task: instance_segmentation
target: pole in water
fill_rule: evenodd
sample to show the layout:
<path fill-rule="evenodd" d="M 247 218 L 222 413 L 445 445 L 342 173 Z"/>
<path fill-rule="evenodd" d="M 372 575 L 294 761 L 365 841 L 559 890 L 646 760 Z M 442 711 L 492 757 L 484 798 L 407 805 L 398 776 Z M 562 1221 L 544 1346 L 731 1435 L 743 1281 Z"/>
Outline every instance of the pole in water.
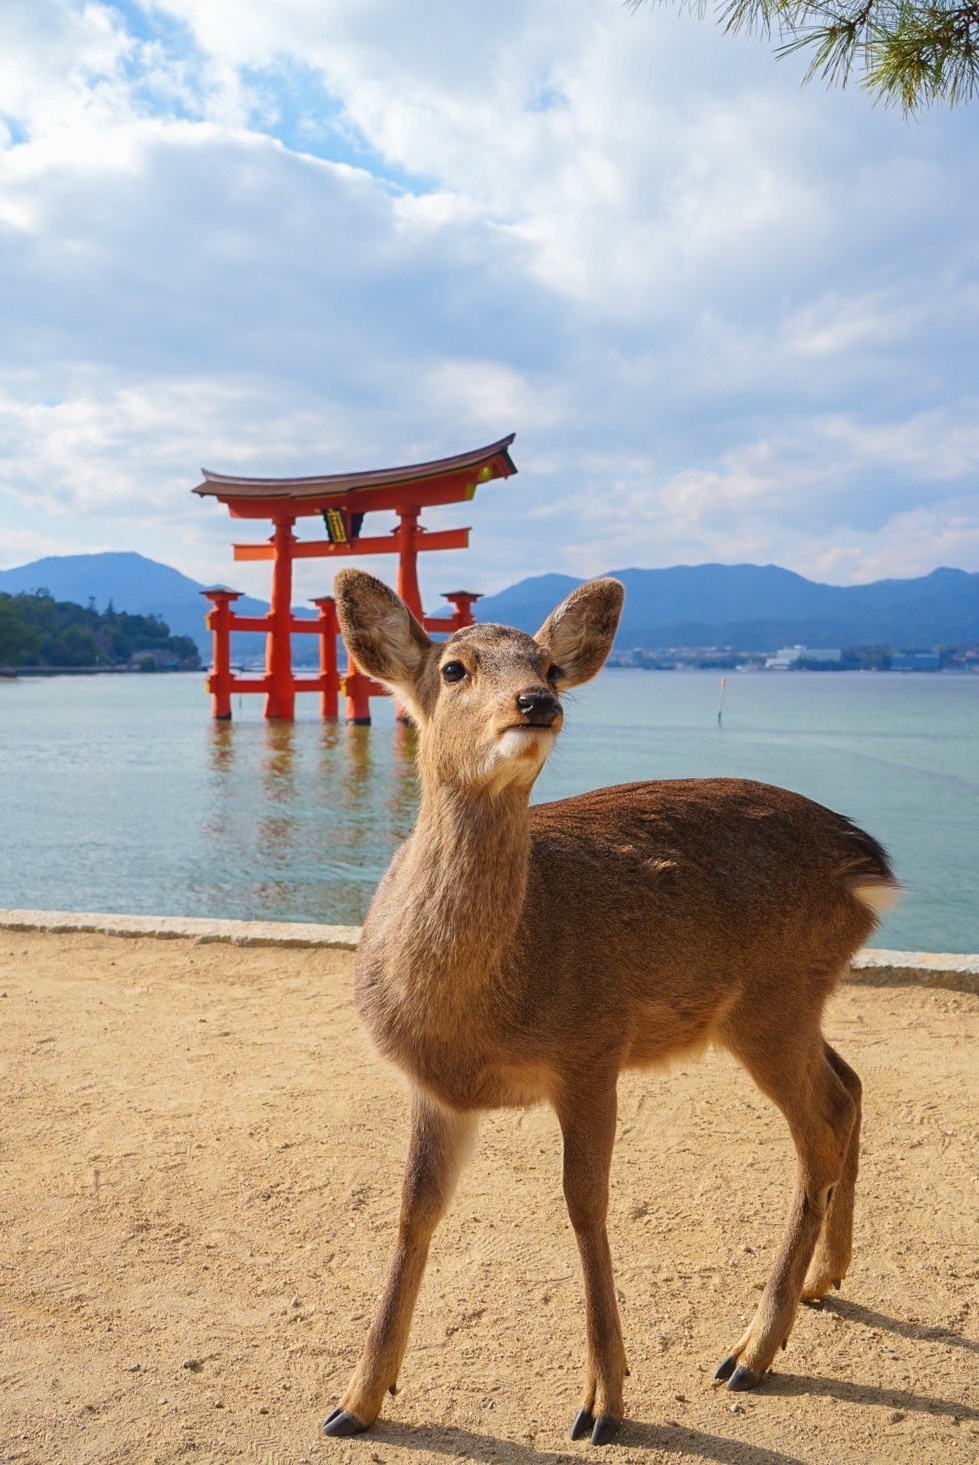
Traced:
<path fill-rule="evenodd" d="M 717 714 L 717 727 L 722 727 L 723 708 L 724 696 L 727 683 L 726 677 L 722 677 L 720 681 Z"/>

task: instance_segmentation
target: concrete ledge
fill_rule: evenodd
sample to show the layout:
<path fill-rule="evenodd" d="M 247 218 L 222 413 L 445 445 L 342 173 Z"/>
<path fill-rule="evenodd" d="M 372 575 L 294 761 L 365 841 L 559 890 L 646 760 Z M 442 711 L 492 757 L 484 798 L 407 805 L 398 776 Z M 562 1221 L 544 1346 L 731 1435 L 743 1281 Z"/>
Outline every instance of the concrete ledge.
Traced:
<path fill-rule="evenodd" d="M 856 984 L 885 986 L 922 985 L 975 993 L 979 993 L 979 955 L 941 954 L 864 949 L 854 958 L 849 979 Z"/>
<path fill-rule="evenodd" d="M 268 921 L 260 922 L 129 915 L 0 909 L 0 929 L 60 933 L 84 932 L 126 937 L 183 938 L 203 942 L 225 942 L 242 946 L 323 947 L 354 950 L 359 942 L 361 927 Z M 853 960 L 849 980 L 857 984 L 882 986 L 923 985 L 979 993 L 979 956 L 864 949 Z"/>
<path fill-rule="evenodd" d="M 117 936 L 167 938 L 186 938 L 201 942 L 226 942 L 242 946 L 326 947 L 355 950 L 360 936 L 360 927 L 278 922 L 265 922 L 23 910 L 0 910 L 0 929 L 59 933 L 84 932 Z"/>

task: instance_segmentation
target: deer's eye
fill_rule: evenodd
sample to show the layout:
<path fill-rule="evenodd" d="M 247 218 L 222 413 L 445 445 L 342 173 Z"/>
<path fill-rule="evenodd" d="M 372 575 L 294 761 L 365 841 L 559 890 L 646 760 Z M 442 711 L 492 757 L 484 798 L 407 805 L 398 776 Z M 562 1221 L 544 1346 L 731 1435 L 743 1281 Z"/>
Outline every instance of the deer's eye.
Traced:
<path fill-rule="evenodd" d="M 564 675 L 563 669 L 556 665 L 551 665 L 546 672 L 546 680 L 553 685 L 562 679 Z"/>
<path fill-rule="evenodd" d="M 441 672 L 444 682 L 451 684 L 459 682 L 465 678 L 467 674 L 465 666 L 460 661 L 450 661 L 441 668 Z"/>

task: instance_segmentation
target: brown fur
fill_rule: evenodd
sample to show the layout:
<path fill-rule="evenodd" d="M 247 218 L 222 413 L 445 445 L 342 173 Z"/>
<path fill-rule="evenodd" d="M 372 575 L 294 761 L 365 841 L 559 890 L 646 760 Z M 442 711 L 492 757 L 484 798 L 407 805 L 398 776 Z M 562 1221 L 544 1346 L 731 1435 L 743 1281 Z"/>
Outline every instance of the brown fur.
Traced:
<path fill-rule="evenodd" d="M 370 576 L 346 570 L 336 578 L 341 628 L 361 669 L 389 683 L 418 723 L 422 798 L 416 829 L 392 862 L 368 913 L 358 955 L 357 1006 L 378 1050 L 404 1070 L 413 1086 L 413 1123 L 396 1257 L 360 1365 L 326 1433 L 351 1433 L 372 1423 L 396 1382 L 431 1236 L 448 1202 L 481 1109 L 546 1101 L 556 1109 L 565 1141 L 564 1188 L 585 1278 L 587 1357 L 582 1409 L 573 1429 L 604 1444 L 622 1417 L 625 1364 L 605 1222 L 619 1074 L 713 1042 L 730 1050 L 787 1117 L 798 1155 L 797 1186 L 783 1242 L 755 1317 L 718 1372 L 734 1388 L 751 1387 L 766 1371 L 790 1332 L 800 1297 L 816 1298 L 842 1279 L 849 1264 L 860 1111 L 860 1081 L 820 1035 L 824 1001 L 875 924 L 874 903 L 895 884 L 881 847 L 841 816 L 785 790 L 736 779 L 629 784 L 529 809 L 529 792 L 561 725 L 558 693 L 595 675 L 608 655 L 621 607 L 622 587 L 607 579 L 578 588 L 532 637 L 500 627 L 475 625 L 434 646 L 395 595 Z"/>

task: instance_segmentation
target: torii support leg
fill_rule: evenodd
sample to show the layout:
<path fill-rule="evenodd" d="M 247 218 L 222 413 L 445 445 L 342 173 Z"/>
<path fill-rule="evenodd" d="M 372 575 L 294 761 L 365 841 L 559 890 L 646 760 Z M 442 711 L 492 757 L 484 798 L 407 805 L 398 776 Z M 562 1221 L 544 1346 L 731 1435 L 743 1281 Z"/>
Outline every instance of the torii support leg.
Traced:
<path fill-rule="evenodd" d="M 346 722 L 356 725 L 371 725 L 370 698 L 370 679 L 357 668 L 352 658 L 348 656 L 347 670 L 343 680 L 346 703 Z"/>
<path fill-rule="evenodd" d="M 337 719 L 338 712 L 339 680 L 337 650 L 338 621 L 334 599 L 329 596 L 316 598 L 313 602 L 319 609 L 318 627 L 319 633 L 319 671 L 321 682 L 320 708 L 322 720 Z"/>
<path fill-rule="evenodd" d="M 465 592 L 447 592 L 445 597 L 454 606 L 454 631 L 476 624 L 472 611 L 472 606 L 481 596 L 475 593 Z"/>
<path fill-rule="evenodd" d="M 203 592 L 213 607 L 207 615 L 207 625 L 212 633 L 212 669 L 206 683 L 212 696 L 212 717 L 216 720 L 230 720 L 232 716 L 231 706 L 232 680 L 230 656 L 230 636 L 232 605 L 240 596 L 239 592 L 216 590 Z"/>
<path fill-rule="evenodd" d="M 291 654 L 293 517 L 284 516 L 275 520 L 273 573 L 266 655 L 266 674 L 268 681 L 264 715 L 268 719 L 294 720 L 295 692 Z"/>

